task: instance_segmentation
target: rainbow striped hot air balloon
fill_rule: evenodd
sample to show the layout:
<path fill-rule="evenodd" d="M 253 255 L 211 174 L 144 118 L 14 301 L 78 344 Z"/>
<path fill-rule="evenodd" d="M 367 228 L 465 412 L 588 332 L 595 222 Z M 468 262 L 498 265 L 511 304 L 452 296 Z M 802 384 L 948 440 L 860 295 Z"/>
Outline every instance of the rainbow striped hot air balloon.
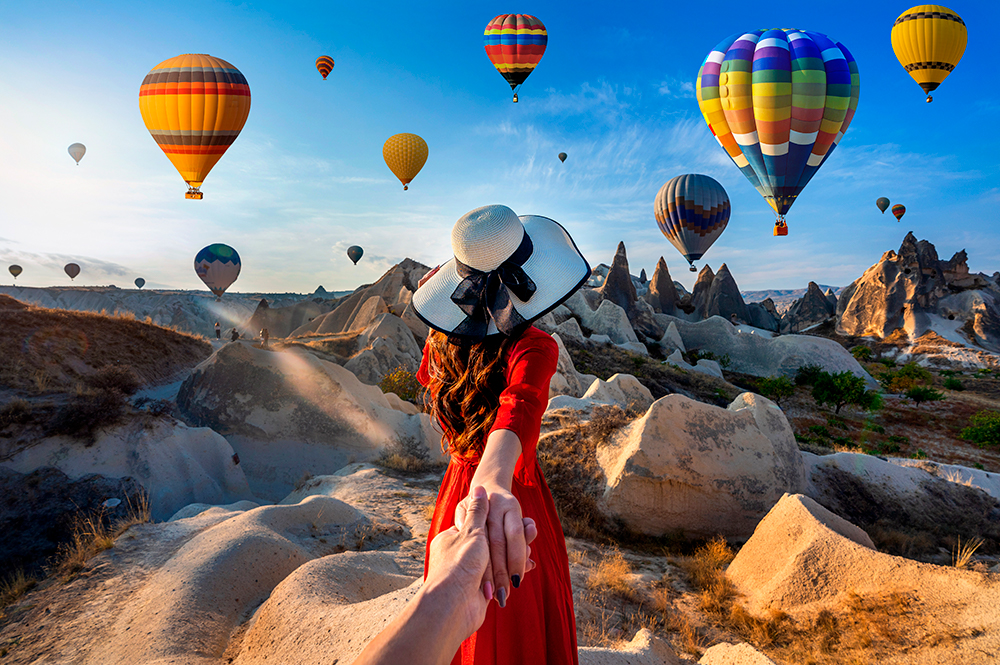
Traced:
<path fill-rule="evenodd" d="M 329 56 L 324 55 L 318 58 L 315 64 L 324 81 L 334 68 L 334 60 Z"/>
<path fill-rule="evenodd" d="M 221 59 L 202 54 L 185 54 L 163 61 L 151 70 L 140 87 L 140 110 L 147 129 L 190 187 L 185 197 L 191 199 L 204 198 L 200 188 L 205 178 L 240 133 L 247 119 L 250 109 L 250 91 L 245 76 L 231 64 Z"/>
<path fill-rule="evenodd" d="M 518 102 L 517 89 L 534 70 L 544 54 L 547 43 L 547 33 L 545 27 L 539 19 L 533 16 L 524 14 L 503 14 L 494 18 L 487 26 L 484 33 L 484 44 L 487 55 L 497 70 L 507 81 L 514 92 L 513 101 Z"/>
<path fill-rule="evenodd" d="M 710 176 L 696 174 L 686 174 L 674 178 L 662 186 L 654 200 L 654 214 L 660 230 L 689 263 L 691 272 L 695 272 L 694 262 L 702 257 L 726 228 L 731 214 L 730 200 L 723 186 Z"/>
<path fill-rule="evenodd" d="M 844 46 L 817 32 L 793 29 L 767 29 L 732 35 L 717 45 L 704 61 L 697 78 L 697 97 L 702 114 L 717 140 L 745 176 L 772 207 L 777 217 L 775 236 L 788 234 L 784 217 L 802 190 L 829 157 L 851 123 L 859 100 L 860 78 L 855 59 Z"/>
<path fill-rule="evenodd" d="M 896 218 L 898 223 L 906 212 L 906 208 L 901 204 L 897 204 L 892 207 L 891 212 Z"/>

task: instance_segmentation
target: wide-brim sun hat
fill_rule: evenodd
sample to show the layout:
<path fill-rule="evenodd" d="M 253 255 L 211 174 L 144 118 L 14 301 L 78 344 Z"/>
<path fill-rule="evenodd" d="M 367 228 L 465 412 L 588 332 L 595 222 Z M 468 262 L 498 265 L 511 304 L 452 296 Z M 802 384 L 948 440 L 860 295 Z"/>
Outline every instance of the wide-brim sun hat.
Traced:
<path fill-rule="evenodd" d="M 473 343 L 493 334 L 518 335 L 534 321 L 560 305 L 585 283 L 591 272 L 590 266 L 567 231 L 557 221 L 537 215 L 518 216 L 508 206 L 488 205 L 473 210 L 461 217 L 452 228 L 451 241 L 454 257 L 443 265 L 413 294 L 412 305 L 417 316 L 433 329 L 447 334 L 450 341 Z"/>

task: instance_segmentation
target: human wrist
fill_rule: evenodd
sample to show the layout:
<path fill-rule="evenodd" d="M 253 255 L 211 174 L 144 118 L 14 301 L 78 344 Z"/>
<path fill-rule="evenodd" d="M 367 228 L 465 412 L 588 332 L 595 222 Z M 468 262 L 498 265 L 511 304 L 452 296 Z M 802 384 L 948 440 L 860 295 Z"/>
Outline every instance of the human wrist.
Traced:
<path fill-rule="evenodd" d="M 462 643 L 478 626 L 470 624 L 472 614 L 466 606 L 468 603 L 467 592 L 448 578 L 436 579 L 428 578 L 412 601 L 414 613 L 422 614 L 433 617 L 440 633 L 438 636 L 448 653 L 455 653 Z"/>

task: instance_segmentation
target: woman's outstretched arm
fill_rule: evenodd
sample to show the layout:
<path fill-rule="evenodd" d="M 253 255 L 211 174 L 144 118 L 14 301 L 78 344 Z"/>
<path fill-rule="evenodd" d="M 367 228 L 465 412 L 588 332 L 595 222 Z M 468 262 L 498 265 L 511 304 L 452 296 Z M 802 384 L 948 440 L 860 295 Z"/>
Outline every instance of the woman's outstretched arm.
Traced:
<path fill-rule="evenodd" d="M 512 587 L 517 588 L 524 573 L 527 560 L 527 549 L 520 505 L 511 492 L 511 487 L 515 466 L 522 451 L 520 439 L 512 430 L 498 429 L 490 433 L 481 459 L 471 484 L 484 487 L 488 494 L 490 507 L 486 527 L 490 553 L 490 562 L 485 578 L 493 581 L 494 594 L 501 608 L 505 606 Z"/>

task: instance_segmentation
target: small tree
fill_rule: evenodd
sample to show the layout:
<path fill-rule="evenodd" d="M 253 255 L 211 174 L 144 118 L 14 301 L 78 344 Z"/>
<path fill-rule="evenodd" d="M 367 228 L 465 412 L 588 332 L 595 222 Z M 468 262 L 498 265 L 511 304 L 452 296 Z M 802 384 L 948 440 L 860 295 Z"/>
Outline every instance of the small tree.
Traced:
<path fill-rule="evenodd" d="M 917 386 L 906 391 L 905 396 L 915 402 L 918 406 L 922 403 L 928 401 L 936 401 L 944 399 L 944 395 L 940 392 L 932 388 L 925 386 Z"/>
<path fill-rule="evenodd" d="M 839 414 L 840 409 L 847 404 L 853 404 L 865 410 L 875 410 L 881 406 L 881 396 L 875 391 L 866 389 L 865 380 L 848 371 L 832 374 L 822 371 L 814 382 L 812 394 L 817 403 L 821 405 L 828 404 L 835 408 L 835 413 Z"/>
<path fill-rule="evenodd" d="M 872 350 L 870 347 L 862 345 L 858 345 L 850 349 L 850 353 L 859 361 L 871 361 L 874 355 Z"/>
<path fill-rule="evenodd" d="M 784 376 L 763 378 L 756 383 L 760 394 L 772 400 L 780 406 L 781 399 L 791 396 L 794 392 L 795 387 L 791 380 Z"/>
<path fill-rule="evenodd" d="M 976 413 L 970 420 L 969 425 L 961 432 L 960 437 L 965 440 L 975 443 L 981 448 L 992 447 L 1000 447 L 1000 412 L 983 410 Z"/>
<path fill-rule="evenodd" d="M 819 376 L 824 373 L 821 366 L 813 364 L 798 367 L 794 380 L 797 385 L 814 385 Z"/>
<path fill-rule="evenodd" d="M 961 380 L 952 376 L 947 378 L 946 378 L 943 384 L 946 389 L 951 390 L 957 391 L 961 391 L 965 390 L 964 386 Z"/>

